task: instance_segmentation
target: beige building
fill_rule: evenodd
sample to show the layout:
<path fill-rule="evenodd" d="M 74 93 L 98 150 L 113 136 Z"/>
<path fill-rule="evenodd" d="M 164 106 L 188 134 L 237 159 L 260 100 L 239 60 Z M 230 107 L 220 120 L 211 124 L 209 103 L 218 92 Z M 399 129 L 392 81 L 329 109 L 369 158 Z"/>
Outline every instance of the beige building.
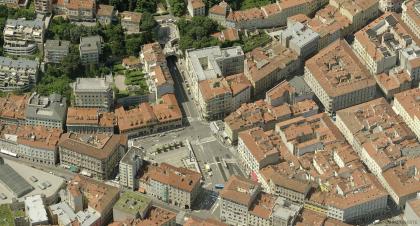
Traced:
<path fill-rule="evenodd" d="M 358 154 L 363 162 L 376 177 L 392 198 L 396 204 L 402 208 L 405 204 L 406 200 L 416 195 L 416 192 L 420 191 L 420 184 L 416 180 L 417 174 L 415 170 L 408 173 L 409 169 L 416 169 L 417 167 L 415 162 L 418 161 L 420 146 L 414 134 L 404 122 L 402 118 L 398 116 L 384 98 L 380 98 L 365 103 L 341 110 L 337 114 L 336 124 L 339 129 Z M 402 178 L 401 175 L 407 175 Z"/>
<path fill-rule="evenodd" d="M 136 147 L 132 146 L 131 146 L 125 155 L 124 155 L 119 164 L 119 171 L 120 181 L 119 179 L 120 185 L 121 185 L 127 188 L 134 190 L 138 189 L 139 184 L 138 183 L 138 177 L 137 177 L 141 172 L 140 170 L 143 165 L 143 160 L 144 152 L 140 149 Z"/>
<path fill-rule="evenodd" d="M 110 111 L 113 104 L 113 98 L 114 94 L 111 85 L 113 81 L 111 76 L 107 76 L 102 78 L 77 78 L 76 82 L 73 83 L 74 106 L 82 108 L 98 108 L 103 111 Z"/>
<path fill-rule="evenodd" d="M 39 65 L 38 61 L 23 59 L 24 58 L 15 60 L 11 58 L 5 57 L 0 57 L 0 90 L 5 92 L 16 91 L 26 91 L 32 88 L 36 83 L 38 79 Z"/>
<path fill-rule="evenodd" d="M 396 94 L 394 99 L 393 108 L 397 114 L 401 116 L 410 129 L 414 132 L 420 141 L 420 88 L 415 88 L 410 90 L 409 90 Z"/>
<path fill-rule="evenodd" d="M 80 58 L 82 63 L 85 64 L 98 64 L 99 62 L 100 55 L 102 54 L 102 50 L 103 40 L 101 36 L 97 35 L 94 36 L 80 37 L 79 52 Z"/>
<path fill-rule="evenodd" d="M 87 108 L 69 107 L 67 113 L 67 117 L 66 122 L 67 132 L 82 133 L 106 133 L 113 134 L 115 130 L 117 124 L 117 120 L 113 112 L 103 112 L 98 108 Z"/>
<path fill-rule="evenodd" d="M 114 111 L 118 121 L 118 129 L 121 134 L 126 134 L 130 138 L 132 138 L 146 135 L 165 131 L 174 129 L 182 126 L 182 113 L 179 107 L 178 103 L 174 94 L 164 94 L 161 99 L 161 103 L 156 103 L 152 105 L 146 102 L 141 104 L 136 108 L 125 110 L 122 106 Z"/>
<path fill-rule="evenodd" d="M 323 105 L 326 112 L 331 114 L 338 110 L 373 99 L 376 95 L 376 84 L 375 80 L 360 62 L 347 42 L 343 40 L 339 40 L 328 46 L 306 62 L 305 67 L 304 79 Z"/>
<path fill-rule="evenodd" d="M 142 16 L 142 14 L 140 13 L 127 11 L 123 11 L 125 12 L 120 13 L 121 22 L 121 26 L 125 29 L 128 34 L 135 33 L 139 33 L 140 31 L 140 24 Z"/>
<path fill-rule="evenodd" d="M 48 63 L 57 63 L 55 64 L 61 63 L 64 58 L 68 55 L 70 46 L 70 41 L 58 40 L 47 40 L 44 45 L 44 61 Z"/>
<path fill-rule="evenodd" d="M 53 12 L 56 14 L 62 14 L 67 16 L 70 20 L 75 21 L 82 21 L 95 22 L 96 6 L 96 1 L 92 0 L 58 0 L 53 3 Z"/>
<path fill-rule="evenodd" d="M 219 4 L 215 4 L 214 6 L 210 8 L 208 13 L 208 17 L 216 21 L 222 25 L 223 26 L 227 25 L 226 24 L 226 18 L 230 10 L 230 6 L 229 5 L 226 1 L 222 0 Z"/>
<path fill-rule="evenodd" d="M 114 6 L 110 5 L 99 4 L 97 9 L 96 16 L 96 20 L 102 25 L 108 25 L 112 23 L 115 19 L 116 9 L 115 11 Z"/>
<path fill-rule="evenodd" d="M 205 16 L 205 5 L 203 1 L 201 0 L 188 0 L 187 9 L 191 17 L 198 16 Z"/>
<path fill-rule="evenodd" d="M 401 10 L 402 2 L 403 4 L 404 0 L 379 0 L 379 9 L 383 12 L 397 12 Z"/>
<path fill-rule="evenodd" d="M 51 94 L 48 96 L 42 96 L 35 92 L 29 97 L 25 112 L 25 123 L 28 125 L 38 126 L 39 125 L 54 128 L 64 129 L 65 125 L 67 110 L 67 99 L 59 94 L 55 93 Z"/>
<path fill-rule="evenodd" d="M 309 182 L 305 181 L 295 178 L 289 178 L 288 176 L 280 174 L 273 174 L 269 180 L 269 187 L 273 194 L 283 197 L 291 201 L 300 203 L 304 203 L 305 200 L 311 188 L 311 184 Z"/>
<path fill-rule="evenodd" d="M 38 44 L 42 46 L 44 39 L 45 28 L 44 21 L 38 18 L 34 20 L 27 20 L 23 18 L 17 19 L 7 19 L 3 32 L 3 40 L 4 38 L 3 48 L 5 53 L 11 55 L 30 55 L 35 53 L 38 48 Z"/>
<path fill-rule="evenodd" d="M 175 206 L 187 209 L 191 208 L 194 202 L 201 191 L 201 177 L 200 173 L 185 168 L 177 167 L 162 162 L 160 165 L 150 165 L 140 179 L 140 189 L 144 190 L 146 194 L 153 198 Z"/>
<path fill-rule="evenodd" d="M 420 38 L 420 4 L 415 0 L 406 0 L 402 5 L 402 17 L 401 17 L 404 22 L 409 28 L 416 36 L 418 38 Z"/>
<path fill-rule="evenodd" d="M 243 74 L 238 74 L 234 75 L 231 75 L 224 78 L 219 78 L 199 81 L 199 92 L 198 101 L 199 109 L 203 118 L 207 120 L 211 120 L 222 119 L 235 110 L 241 106 L 241 104 L 245 103 L 249 101 L 251 96 L 251 85 L 247 79 Z"/>
<path fill-rule="evenodd" d="M 35 11 L 40 14 L 51 14 L 52 12 L 52 0 L 36 0 L 34 1 L 35 7 Z"/>
<path fill-rule="evenodd" d="M 244 73 L 250 82 L 253 88 L 252 92 L 254 96 L 262 96 L 267 91 L 281 81 L 289 76 L 301 66 L 301 62 L 297 54 L 289 49 L 285 48 L 279 43 L 274 43 L 273 43 L 263 48 L 260 47 L 255 49 L 248 53 L 244 65 Z"/>
<path fill-rule="evenodd" d="M 372 74 L 377 74 L 388 71 L 396 66 L 399 57 L 399 51 L 412 45 L 415 45 L 415 41 L 411 38 L 409 33 L 399 22 L 398 14 L 386 13 L 356 33 L 353 48 L 358 56 Z"/>
<path fill-rule="evenodd" d="M 261 189 L 259 184 L 251 180 L 239 177 L 234 175 L 229 178 L 220 194 L 220 217 L 221 221 L 226 223 L 230 225 L 247 226 L 248 224 L 248 211 L 255 200 L 259 194 Z"/>
<path fill-rule="evenodd" d="M 280 162 L 280 137 L 275 134 L 273 130 L 267 131 L 265 132 L 261 127 L 256 127 L 249 130 L 244 131 L 239 134 L 238 146 L 237 150 L 241 158 L 241 162 L 245 169 L 245 173 L 253 178 L 257 179 L 261 181 L 259 173 L 260 169 L 273 164 Z"/>
<path fill-rule="evenodd" d="M 301 116 L 284 121 L 276 124 L 275 132 L 280 136 L 282 141 L 287 148 L 288 151 L 294 155 L 301 156 L 305 154 L 323 150 L 325 146 L 337 142 L 344 142 L 344 138 L 338 130 L 334 126 L 332 120 L 328 117 L 326 113 L 321 113 L 312 116 L 306 117 Z"/>
<path fill-rule="evenodd" d="M 91 134 L 78 134 L 69 132 L 63 135 L 61 138 L 59 143 L 60 163 L 63 167 L 75 167 L 79 169 L 82 174 L 101 180 L 105 180 L 111 178 L 114 174 L 118 166 L 120 160 L 127 150 L 127 137 L 124 135 Z"/>
<path fill-rule="evenodd" d="M 29 94 L 21 95 L 17 95 L 9 93 L 5 96 L 0 98 L 0 106 L 2 106 L 2 108 L 0 108 L 0 122 L 4 124 L 15 125 L 24 125 L 25 123 L 25 110 L 28 103 L 28 100 L 30 96 Z"/>

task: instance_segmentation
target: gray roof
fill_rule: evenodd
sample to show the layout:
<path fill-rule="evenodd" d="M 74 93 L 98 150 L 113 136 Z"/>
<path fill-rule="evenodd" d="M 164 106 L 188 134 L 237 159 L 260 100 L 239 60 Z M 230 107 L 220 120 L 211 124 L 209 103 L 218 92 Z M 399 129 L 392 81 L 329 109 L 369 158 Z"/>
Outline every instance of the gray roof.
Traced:
<path fill-rule="evenodd" d="M 33 93 L 29 99 L 27 108 L 26 109 L 26 117 L 31 118 L 42 119 L 46 119 L 58 121 L 62 121 L 64 122 L 66 118 L 67 108 L 66 98 L 61 96 L 60 94 L 52 94 L 48 97 L 41 96 L 37 93 Z"/>
<path fill-rule="evenodd" d="M 319 34 L 315 32 L 306 25 L 305 25 L 301 23 L 294 23 L 290 26 L 289 26 L 284 30 L 280 32 L 279 32 L 281 37 L 289 37 L 291 38 L 290 42 L 293 42 L 296 46 L 301 47 L 303 47 L 315 40 L 319 38 Z"/>
<path fill-rule="evenodd" d="M 273 215 L 276 219 L 277 218 L 287 221 L 291 218 L 292 218 L 296 217 L 299 213 L 303 205 L 295 203 L 289 201 L 282 197 L 278 197 L 275 204 L 273 211 Z"/>
<path fill-rule="evenodd" d="M 145 151 L 142 150 L 136 147 L 132 146 L 123 157 L 120 162 L 130 165 L 133 165 L 135 159 L 143 159 L 145 155 Z"/>
<path fill-rule="evenodd" d="M 103 41 L 101 36 L 97 35 L 93 36 L 83 37 L 80 38 L 80 48 L 79 48 L 81 52 L 90 51 L 99 51 L 100 45 Z"/>
<path fill-rule="evenodd" d="M 38 67 L 38 62 L 33 60 L 19 59 L 15 60 L 11 58 L 5 57 L 0 56 L 0 67 L 3 66 L 16 68 L 33 69 L 37 69 Z"/>
<path fill-rule="evenodd" d="M 111 88 L 112 78 L 107 76 L 103 78 L 77 78 L 76 82 L 73 85 L 73 87 L 76 92 L 79 91 L 107 91 Z"/>
<path fill-rule="evenodd" d="M 13 169 L 7 164 L 5 164 L 3 158 L 0 157 L 0 182 L 4 184 L 10 191 L 18 197 L 20 197 L 34 190 L 34 188 L 22 177 Z"/>
<path fill-rule="evenodd" d="M 16 27 L 19 26 L 35 28 L 42 28 L 44 27 L 44 23 L 41 18 L 37 18 L 34 20 L 27 20 L 23 18 L 18 18 L 20 19 L 7 19 L 6 24 L 6 26 L 12 26 Z"/>
<path fill-rule="evenodd" d="M 46 40 L 45 45 L 45 50 L 49 51 L 52 50 L 58 50 L 67 51 L 69 49 L 70 43 L 69 41 L 61 40 Z"/>

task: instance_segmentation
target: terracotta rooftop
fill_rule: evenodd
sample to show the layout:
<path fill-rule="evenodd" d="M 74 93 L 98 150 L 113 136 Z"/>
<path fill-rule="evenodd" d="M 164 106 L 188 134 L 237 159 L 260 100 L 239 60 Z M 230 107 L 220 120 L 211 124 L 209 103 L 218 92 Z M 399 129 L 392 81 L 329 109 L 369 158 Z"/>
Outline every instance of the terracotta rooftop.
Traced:
<path fill-rule="evenodd" d="M 369 87 L 375 86 L 376 82 L 372 75 L 365 69 L 364 65 L 360 62 L 347 42 L 343 40 L 338 40 L 326 47 L 313 57 L 305 62 L 305 66 L 329 96 L 335 97 Z"/>
<path fill-rule="evenodd" d="M 254 83 L 264 78 L 272 73 L 277 70 L 280 70 L 298 59 L 298 55 L 294 52 L 289 49 L 283 47 L 279 44 L 275 44 L 269 48 L 265 49 L 261 48 L 256 48 L 247 54 L 245 73 L 252 83 Z"/>
<path fill-rule="evenodd" d="M 168 210 L 157 207 L 152 207 L 146 219 L 142 220 L 138 220 L 132 225 L 139 226 L 156 226 L 171 225 L 167 223 L 174 220 L 175 222 L 176 215 L 177 214 Z"/>
<path fill-rule="evenodd" d="M 122 60 L 122 64 L 125 65 L 131 66 L 134 65 L 139 65 L 141 63 L 139 58 L 134 56 L 130 56 L 128 57 L 127 57 Z"/>
<path fill-rule="evenodd" d="M 176 167 L 166 163 L 162 163 L 158 166 L 150 165 L 145 173 L 141 178 L 146 181 L 151 180 L 157 181 L 163 184 L 169 185 L 176 188 L 187 192 L 191 192 L 195 188 L 200 185 L 200 181 L 201 177 L 200 173 L 184 168 L 180 167 Z"/>
<path fill-rule="evenodd" d="M 307 20 L 308 26 L 314 31 L 319 34 L 321 38 L 331 35 L 339 35 L 351 26 L 351 22 L 348 18 L 337 12 L 336 8 L 330 5 L 326 6 L 318 11 L 313 19 Z"/>
<path fill-rule="evenodd" d="M 229 178 L 229 179 L 226 183 L 224 189 L 220 192 L 220 196 L 224 199 L 249 207 L 254 200 L 253 200 L 257 194 L 258 191 L 259 193 L 260 186 L 257 182 L 244 178 L 234 175 Z"/>
<path fill-rule="evenodd" d="M 203 1 L 201 0 L 188 0 L 191 1 L 192 8 L 195 9 L 201 8 L 205 7 L 205 5 Z"/>
<path fill-rule="evenodd" d="M 251 206 L 250 210 L 249 211 L 250 214 L 258 217 L 264 219 L 270 219 L 272 213 L 276 202 L 276 196 L 270 194 L 264 193 L 260 193 L 256 199 Z"/>
<path fill-rule="evenodd" d="M 133 129 L 141 128 L 151 126 L 160 123 L 171 121 L 179 120 L 182 118 L 182 114 L 174 94 L 166 94 L 161 97 L 162 102 L 152 105 L 148 103 L 142 103 L 136 108 L 130 110 L 126 110 L 122 107 L 115 110 L 115 114 L 117 118 L 119 130 L 123 133 Z"/>
<path fill-rule="evenodd" d="M 347 11 L 352 15 L 354 15 L 364 12 L 378 4 L 378 1 L 376 0 L 355 0 L 351 1 L 343 0 L 333 0 L 335 6 L 339 6 L 343 9 Z"/>
<path fill-rule="evenodd" d="M 406 10 L 405 13 L 413 20 L 415 24 L 415 26 L 419 27 L 420 25 L 420 16 L 418 11 L 416 11 L 416 9 L 415 5 L 417 2 L 417 0 L 408 0 L 404 2 Z"/>
<path fill-rule="evenodd" d="M 404 70 L 399 70 L 399 71 L 387 73 L 382 73 L 374 76 L 376 80 L 378 85 L 381 89 L 386 95 L 392 95 L 392 93 L 397 93 L 410 88 L 412 80 L 410 75 Z"/>
<path fill-rule="evenodd" d="M 74 10 L 79 9 L 88 10 L 92 10 L 94 9 L 96 4 L 95 1 L 91 0 L 56 0 L 56 5 L 59 5 L 57 6 L 62 7 Z"/>
<path fill-rule="evenodd" d="M 166 63 L 166 58 L 160 45 L 158 42 L 155 42 L 143 45 L 141 52 L 143 58 L 144 56 L 144 61 L 153 63 L 160 64 Z"/>
<path fill-rule="evenodd" d="M 266 124 L 275 121 L 275 118 L 272 112 L 272 106 L 262 100 L 260 100 L 255 102 L 242 104 L 237 110 L 233 112 L 224 119 L 224 121 L 232 130 L 239 129 L 245 127 L 253 127 L 260 123 L 264 123 Z"/>
<path fill-rule="evenodd" d="M 412 120 L 420 120 L 420 88 L 415 88 L 397 94 L 394 96 L 394 100 L 398 101 L 398 102 L 408 114 Z"/>
<path fill-rule="evenodd" d="M 67 189 L 75 191 L 82 193 L 87 200 L 87 205 L 102 214 L 104 214 L 103 210 L 104 211 L 111 208 L 117 200 L 119 195 L 119 191 L 118 188 L 105 184 L 89 178 L 77 175 L 67 184 Z"/>
<path fill-rule="evenodd" d="M 151 74 L 155 80 L 156 86 L 160 86 L 171 83 L 172 84 L 173 84 L 173 80 L 168 68 L 165 66 L 157 65 L 153 70 L 154 73 Z"/>
<path fill-rule="evenodd" d="M 217 38 L 221 41 L 223 42 L 226 41 L 236 41 L 240 39 L 238 30 L 234 28 L 227 28 L 219 32 L 218 32 L 212 35 L 213 37 Z"/>
<path fill-rule="evenodd" d="M 114 6 L 110 5 L 99 4 L 98 7 L 96 14 L 98 16 L 103 16 L 112 17 L 114 12 Z"/>
<path fill-rule="evenodd" d="M 209 9 L 209 14 L 218 14 L 216 15 L 226 16 L 227 12 L 228 12 L 227 7 L 228 7 L 226 2 L 223 1 L 221 2 L 220 3 L 215 5 Z M 224 3 L 226 4 L 221 4 Z"/>
<path fill-rule="evenodd" d="M 106 159 L 114 153 L 120 151 L 120 145 L 127 146 L 127 138 L 125 135 L 121 135 L 113 134 L 115 135 L 101 134 L 83 134 L 69 133 L 65 133 L 61 138 L 59 142 L 59 146 L 66 149 L 85 155 L 95 158 L 100 159 Z"/>
<path fill-rule="evenodd" d="M 268 91 L 266 93 L 266 97 L 272 100 L 273 100 L 281 98 L 286 98 L 287 101 L 290 98 L 287 98 L 296 92 L 296 89 L 286 80 L 284 80 L 274 87 Z"/>
<path fill-rule="evenodd" d="M 24 120 L 25 118 L 25 110 L 29 99 L 29 95 L 16 95 L 8 93 L 5 97 L 0 97 L 0 117 L 5 118 L 17 120 Z"/>
<path fill-rule="evenodd" d="M 233 11 L 228 14 L 227 18 L 228 20 L 237 22 L 246 21 L 257 19 L 264 19 L 264 13 L 261 9 L 257 8 L 253 8 L 249 9 L 240 11 Z"/>
<path fill-rule="evenodd" d="M 228 226 L 228 225 L 219 221 L 214 219 L 210 219 L 210 218 L 204 220 L 196 218 L 189 218 L 184 224 L 183 226 Z"/>
<path fill-rule="evenodd" d="M 264 131 L 261 127 L 256 127 L 249 130 L 244 131 L 239 134 L 239 137 L 255 159 L 259 163 L 263 161 L 267 158 L 276 158 L 279 162 L 280 158 L 280 154 L 279 150 L 281 141 L 281 138 L 272 131 Z"/>
<path fill-rule="evenodd" d="M 112 127 L 116 125 L 116 120 L 115 116 L 113 112 L 101 112 L 99 109 L 95 108 L 83 108 L 71 107 L 69 108 L 68 108 L 66 124 L 71 125 L 95 125 L 103 127 Z"/>
<path fill-rule="evenodd" d="M 139 24 L 141 20 L 142 16 L 142 14 L 141 13 L 126 11 L 124 11 L 120 13 L 121 20 L 125 22 L 129 22 Z"/>
<path fill-rule="evenodd" d="M 53 151 L 57 150 L 57 146 L 60 138 L 63 132 L 61 129 L 53 128 L 49 128 L 41 126 L 19 126 L 19 130 L 16 135 L 18 136 L 17 141 L 20 144 L 26 145 L 35 148 L 40 148 Z"/>

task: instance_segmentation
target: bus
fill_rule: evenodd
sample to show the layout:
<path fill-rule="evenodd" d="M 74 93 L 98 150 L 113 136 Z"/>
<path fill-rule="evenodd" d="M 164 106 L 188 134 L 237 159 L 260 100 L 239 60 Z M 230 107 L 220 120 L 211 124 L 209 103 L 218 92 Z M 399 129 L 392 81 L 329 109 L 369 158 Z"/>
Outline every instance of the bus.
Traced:
<path fill-rule="evenodd" d="M 224 184 L 215 184 L 214 188 L 215 186 L 215 189 L 223 189 L 224 188 Z"/>
<path fill-rule="evenodd" d="M 19 156 L 17 154 L 10 151 L 4 149 L 0 149 L 0 153 L 5 154 L 16 158 Z"/>

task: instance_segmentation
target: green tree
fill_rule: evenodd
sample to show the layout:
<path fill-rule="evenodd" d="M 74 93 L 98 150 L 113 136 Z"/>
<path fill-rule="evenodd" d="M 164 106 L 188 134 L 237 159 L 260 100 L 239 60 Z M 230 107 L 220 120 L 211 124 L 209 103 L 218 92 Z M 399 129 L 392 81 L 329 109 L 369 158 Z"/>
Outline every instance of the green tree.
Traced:
<path fill-rule="evenodd" d="M 147 12 L 150 13 L 154 13 L 156 12 L 157 4 L 156 0 L 137 0 L 136 4 L 136 8 L 135 11 L 143 13 Z"/>
<path fill-rule="evenodd" d="M 183 0 L 169 0 L 169 5 L 170 3 L 172 13 L 176 16 L 183 16 L 185 14 L 186 6 L 185 1 Z"/>
<path fill-rule="evenodd" d="M 144 14 L 143 12 L 142 18 L 140 24 L 140 30 L 143 31 L 150 31 L 158 25 L 157 21 L 156 21 L 151 13 L 147 12 L 145 12 Z"/>
<path fill-rule="evenodd" d="M 199 17 L 194 17 L 190 20 L 180 19 L 177 23 L 180 33 L 180 49 L 184 51 L 189 48 L 201 48 L 220 44 L 218 40 L 210 35 L 220 30 L 219 29 L 218 23 L 206 17 L 201 17 L 197 16 Z"/>

